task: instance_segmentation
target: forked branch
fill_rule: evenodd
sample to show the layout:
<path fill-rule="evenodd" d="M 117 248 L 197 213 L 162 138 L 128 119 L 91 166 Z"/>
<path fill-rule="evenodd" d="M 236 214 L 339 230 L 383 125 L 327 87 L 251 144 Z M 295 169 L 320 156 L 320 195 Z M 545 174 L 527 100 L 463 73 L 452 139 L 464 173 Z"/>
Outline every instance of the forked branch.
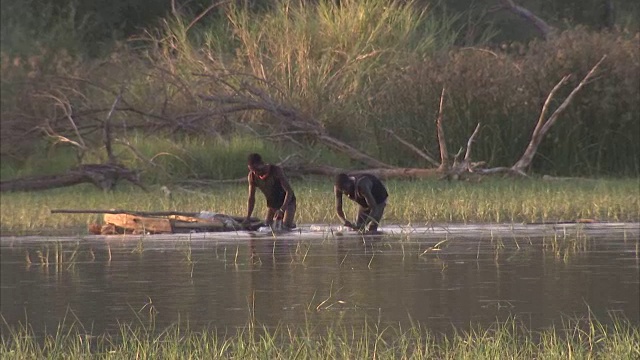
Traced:
<path fill-rule="evenodd" d="M 588 82 L 594 75 L 596 70 L 606 57 L 606 54 L 598 61 L 575 88 L 571 92 L 545 122 L 545 116 L 550 103 L 558 89 L 568 81 L 569 75 L 562 78 L 554 87 L 549 94 L 542 108 L 540 116 L 532 134 L 530 141 L 523 155 L 511 168 L 512 171 L 519 174 L 524 174 L 526 170 L 530 165 L 539 145 L 547 133 L 576 95 Z"/>
<path fill-rule="evenodd" d="M 446 145 L 445 137 L 443 128 L 442 124 L 443 118 L 443 106 L 444 100 L 445 88 L 443 87 L 441 94 L 439 105 L 439 109 L 438 116 L 436 121 L 437 135 L 439 146 L 441 158 L 441 162 L 438 170 L 445 170 L 449 168 L 449 157 Z"/>

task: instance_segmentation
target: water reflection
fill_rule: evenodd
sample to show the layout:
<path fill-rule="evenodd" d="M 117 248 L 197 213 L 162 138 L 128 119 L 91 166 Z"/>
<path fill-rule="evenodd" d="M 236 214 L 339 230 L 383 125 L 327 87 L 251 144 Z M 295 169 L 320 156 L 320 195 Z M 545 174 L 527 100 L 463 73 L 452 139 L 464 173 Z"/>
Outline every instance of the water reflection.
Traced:
<path fill-rule="evenodd" d="M 638 238 L 634 237 L 590 237 L 578 235 L 569 237 L 525 238 L 463 238 L 452 236 L 425 239 L 418 236 L 384 236 L 375 238 L 337 237 L 318 239 L 276 239 L 266 236 L 230 241 L 183 239 L 174 241 L 145 238 L 131 240 L 121 237 L 86 240 L 80 239 L 68 240 L 32 239 L 25 241 L 1 239 L 1 314 L 10 326 L 26 321 L 37 331 L 56 329 L 60 321 L 79 321 L 91 334 L 117 330 L 118 324 L 136 322 L 163 327 L 176 322 L 188 322 L 191 327 L 206 326 L 222 329 L 246 326 L 249 322 L 266 326 L 342 324 L 359 326 L 366 318 L 392 325 L 418 323 L 437 332 L 444 332 L 471 324 L 486 325 L 515 315 L 525 319 L 533 329 L 545 327 L 567 315 L 581 317 L 593 315 L 604 321 L 612 311 L 640 325 Z"/>

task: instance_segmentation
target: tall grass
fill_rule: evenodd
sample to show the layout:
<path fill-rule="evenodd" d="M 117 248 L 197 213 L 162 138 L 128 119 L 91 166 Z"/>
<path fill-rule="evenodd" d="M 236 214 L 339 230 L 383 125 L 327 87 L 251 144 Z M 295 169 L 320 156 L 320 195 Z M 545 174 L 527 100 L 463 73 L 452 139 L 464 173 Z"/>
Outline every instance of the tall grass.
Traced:
<path fill-rule="evenodd" d="M 420 10 L 411 2 L 392 2 L 376 0 L 356 1 L 343 1 L 338 5 L 330 1 L 301 5 L 296 1 L 281 0 L 272 12 L 256 15 L 238 7 L 229 12 L 229 19 L 234 34 L 239 44 L 237 60 L 257 77 L 266 79 L 282 91 L 280 95 L 288 102 L 315 116 L 330 132 L 339 133 L 345 138 L 360 141 L 358 134 L 364 132 L 368 135 L 380 120 L 370 116 L 367 109 L 378 94 L 388 91 L 389 86 L 397 80 L 388 77 L 397 70 L 405 68 L 413 62 L 452 46 L 457 36 L 457 31 L 454 27 L 455 17 Z M 359 142 L 362 146 L 374 151 L 375 142 Z"/>
<path fill-rule="evenodd" d="M 437 223 L 506 223 L 570 221 L 583 218 L 605 221 L 640 222 L 640 197 L 637 180 L 588 180 L 568 182 L 549 182 L 538 180 L 515 181 L 503 179 L 495 179 L 477 183 L 451 183 L 435 181 L 386 181 L 390 194 L 382 224 L 403 224 L 421 226 Z M 90 185 L 32 193 L 5 193 L 0 199 L 1 230 L 3 234 L 46 234 L 55 231 L 70 233 L 86 233 L 86 225 L 100 221 L 98 215 L 51 215 L 50 209 L 122 209 L 142 211 L 196 211 L 206 210 L 241 216 L 246 214 L 247 189 L 245 184 L 188 188 L 168 184 L 173 193 L 170 199 L 155 185 L 148 193 L 131 186 L 122 186 L 112 193 L 104 193 Z M 298 203 L 296 219 L 297 224 L 320 223 L 328 224 L 337 223 L 331 179 L 292 180 Z M 254 216 L 263 217 L 265 207 L 264 196 L 257 194 Z M 355 217 L 356 206 L 348 200 L 345 205 L 346 215 Z"/>
<path fill-rule="evenodd" d="M 417 325 L 406 328 L 389 326 L 385 327 L 367 322 L 362 326 L 349 328 L 338 324 L 321 329 L 308 326 L 267 329 L 252 323 L 243 328 L 223 336 L 220 329 L 198 331 L 178 324 L 160 331 L 151 326 L 121 325 L 118 334 L 87 334 L 83 326 L 73 325 L 59 328 L 56 333 L 37 337 L 29 326 L 21 326 L 3 331 L 0 353 L 4 359 L 47 358 L 146 359 L 225 358 L 260 359 L 363 359 L 367 358 L 384 359 L 536 359 L 630 359 L 640 357 L 640 331 L 624 319 L 613 319 L 612 326 L 592 318 L 580 320 L 568 320 L 568 326 L 534 331 L 526 328 L 521 321 L 514 319 L 496 323 L 488 328 L 470 328 L 449 336 L 439 336 Z"/>

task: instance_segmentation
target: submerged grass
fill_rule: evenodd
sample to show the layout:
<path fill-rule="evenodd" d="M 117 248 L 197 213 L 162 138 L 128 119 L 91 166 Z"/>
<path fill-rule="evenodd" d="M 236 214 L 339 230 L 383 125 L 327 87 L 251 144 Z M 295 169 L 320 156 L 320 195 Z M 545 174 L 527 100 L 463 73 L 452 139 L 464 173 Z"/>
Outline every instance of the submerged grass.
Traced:
<path fill-rule="evenodd" d="M 569 182 L 528 179 L 487 179 L 479 183 L 463 182 L 447 182 L 432 180 L 410 181 L 386 181 L 391 196 L 382 223 L 422 226 L 434 223 L 509 223 L 571 221 L 582 218 L 613 222 L 640 222 L 640 193 L 637 179 L 574 180 Z M 245 184 L 221 184 L 198 189 L 170 186 L 171 196 L 167 198 L 158 185 L 145 193 L 138 188 L 124 186 L 111 193 L 105 193 L 89 185 L 30 193 L 5 193 L 0 198 L 1 234 L 44 234 L 57 231 L 86 233 L 86 225 L 100 221 L 100 214 L 50 214 L 51 209 L 122 209 L 140 211 L 213 211 L 233 215 L 245 215 L 247 192 Z M 314 178 L 306 181 L 294 180 L 293 185 L 298 201 L 297 223 L 337 223 L 331 180 Z M 265 204 L 263 195 L 257 194 L 254 216 L 262 216 Z M 345 209 L 348 216 L 355 216 L 356 208 L 352 202 L 347 202 Z"/>
<path fill-rule="evenodd" d="M 450 335 L 436 335 L 417 324 L 406 328 L 399 326 L 383 327 L 365 322 L 363 326 L 349 328 L 339 325 L 321 329 L 308 326 L 294 327 L 282 326 L 275 329 L 268 329 L 252 323 L 234 333 L 221 335 L 217 329 L 197 331 L 178 324 L 157 332 L 153 324 L 141 326 L 122 324 L 117 334 L 88 335 L 82 325 L 60 326 L 55 333 L 38 337 L 30 326 L 21 326 L 3 331 L 0 356 L 4 359 L 47 358 L 144 359 L 212 359 L 223 358 L 264 359 L 454 359 L 629 359 L 640 357 L 640 330 L 625 320 L 614 318 L 610 326 L 593 318 L 567 321 L 560 327 L 552 327 L 537 332 L 529 329 L 521 322 L 513 318 L 486 328 L 473 328 Z"/>

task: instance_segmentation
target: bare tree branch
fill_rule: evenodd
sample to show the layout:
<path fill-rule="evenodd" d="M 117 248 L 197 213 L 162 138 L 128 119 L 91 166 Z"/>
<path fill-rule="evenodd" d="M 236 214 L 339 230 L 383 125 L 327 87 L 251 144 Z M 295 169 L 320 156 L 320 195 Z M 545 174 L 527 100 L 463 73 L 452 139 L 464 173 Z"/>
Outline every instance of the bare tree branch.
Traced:
<path fill-rule="evenodd" d="M 464 159 L 464 161 L 468 163 L 470 161 L 471 151 L 471 147 L 473 142 L 479 131 L 480 127 L 480 123 L 478 123 L 474 131 L 470 137 L 469 138 L 467 143 L 467 147 Z"/>
<path fill-rule="evenodd" d="M 436 121 L 437 135 L 440 150 L 441 162 L 439 168 L 441 171 L 447 169 L 449 166 L 449 157 L 446 145 L 446 141 L 442 124 L 443 116 L 443 105 L 445 90 L 444 86 L 441 93 L 439 105 L 439 109 L 438 116 Z"/>
<path fill-rule="evenodd" d="M 384 179 L 395 178 L 424 178 L 433 177 L 439 174 L 439 170 L 431 168 L 400 168 L 396 167 L 392 168 L 370 168 L 362 170 L 350 170 L 326 165 L 300 164 L 295 166 L 287 166 L 286 169 L 287 173 L 297 173 L 332 177 L 340 173 L 347 173 L 352 175 L 365 174 L 372 174 Z"/>
<path fill-rule="evenodd" d="M 530 165 L 539 145 L 551 127 L 556 122 L 560 115 L 568 106 L 575 96 L 593 76 L 596 70 L 606 57 L 606 54 L 598 61 L 582 80 L 571 92 L 545 123 L 543 113 L 540 117 L 532 135 L 529 143 L 523 155 L 511 168 L 513 172 L 523 174 Z M 566 82 L 569 76 L 565 76 L 552 90 L 547 98 L 543 106 L 542 113 L 546 112 L 549 103 L 551 99 L 560 86 Z"/>
<path fill-rule="evenodd" d="M 327 134 L 321 125 L 317 120 L 303 115 L 296 110 L 291 108 L 276 101 L 263 89 L 253 85 L 243 82 L 238 86 L 233 85 L 221 79 L 227 87 L 233 91 L 232 95 L 224 96 L 218 95 L 200 96 L 202 100 L 213 101 L 222 104 L 233 104 L 233 106 L 224 108 L 224 111 L 232 111 L 263 110 L 278 118 L 281 125 L 285 125 L 288 129 L 285 132 L 296 131 L 303 131 L 313 136 L 328 147 L 345 154 L 351 158 L 373 168 L 392 168 L 392 166 L 376 159 L 337 139 Z"/>
<path fill-rule="evenodd" d="M 192 27 L 203 17 L 210 11 L 214 8 L 226 3 L 230 2 L 230 0 L 225 0 L 227 1 L 220 1 L 216 3 L 211 4 L 208 8 L 203 11 L 191 21 L 185 30 L 186 31 L 187 31 Z"/>
<path fill-rule="evenodd" d="M 500 0 L 504 8 L 526 20 L 533 24 L 534 27 L 540 32 L 544 39 L 547 39 L 554 33 L 555 29 L 548 24 L 542 19 L 529 10 L 523 7 L 518 5 L 512 0 Z"/>
<path fill-rule="evenodd" d="M 433 165 L 436 166 L 441 165 L 425 152 L 419 149 L 414 145 L 402 138 L 396 134 L 392 130 L 385 128 L 384 130 L 391 135 L 397 140 L 404 145 L 415 152 L 416 154 L 429 162 Z"/>
<path fill-rule="evenodd" d="M 63 112 L 64 116 L 68 121 L 73 131 L 77 138 L 77 141 L 72 140 L 68 137 L 61 134 L 54 130 L 50 119 L 45 119 L 45 124 L 40 128 L 50 137 L 56 139 L 54 145 L 58 143 L 69 143 L 77 148 L 77 158 L 78 164 L 81 164 L 84 156 L 88 148 L 79 130 L 73 117 L 73 109 L 68 99 L 62 99 L 61 97 L 50 94 L 45 94 L 44 97 L 53 100 L 55 103 L 55 108 L 60 108 Z"/>
<path fill-rule="evenodd" d="M 112 150 L 111 124 L 110 120 L 118 103 L 122 96 L 122 90 L 116 98 L 113 103 L 109 112 L 108 113 L 106 118 L 104 122 L 103 132 L 103 136 L 105 148 L 107 155 L 108 163 L 114 164 L 117 162 Z"/>

